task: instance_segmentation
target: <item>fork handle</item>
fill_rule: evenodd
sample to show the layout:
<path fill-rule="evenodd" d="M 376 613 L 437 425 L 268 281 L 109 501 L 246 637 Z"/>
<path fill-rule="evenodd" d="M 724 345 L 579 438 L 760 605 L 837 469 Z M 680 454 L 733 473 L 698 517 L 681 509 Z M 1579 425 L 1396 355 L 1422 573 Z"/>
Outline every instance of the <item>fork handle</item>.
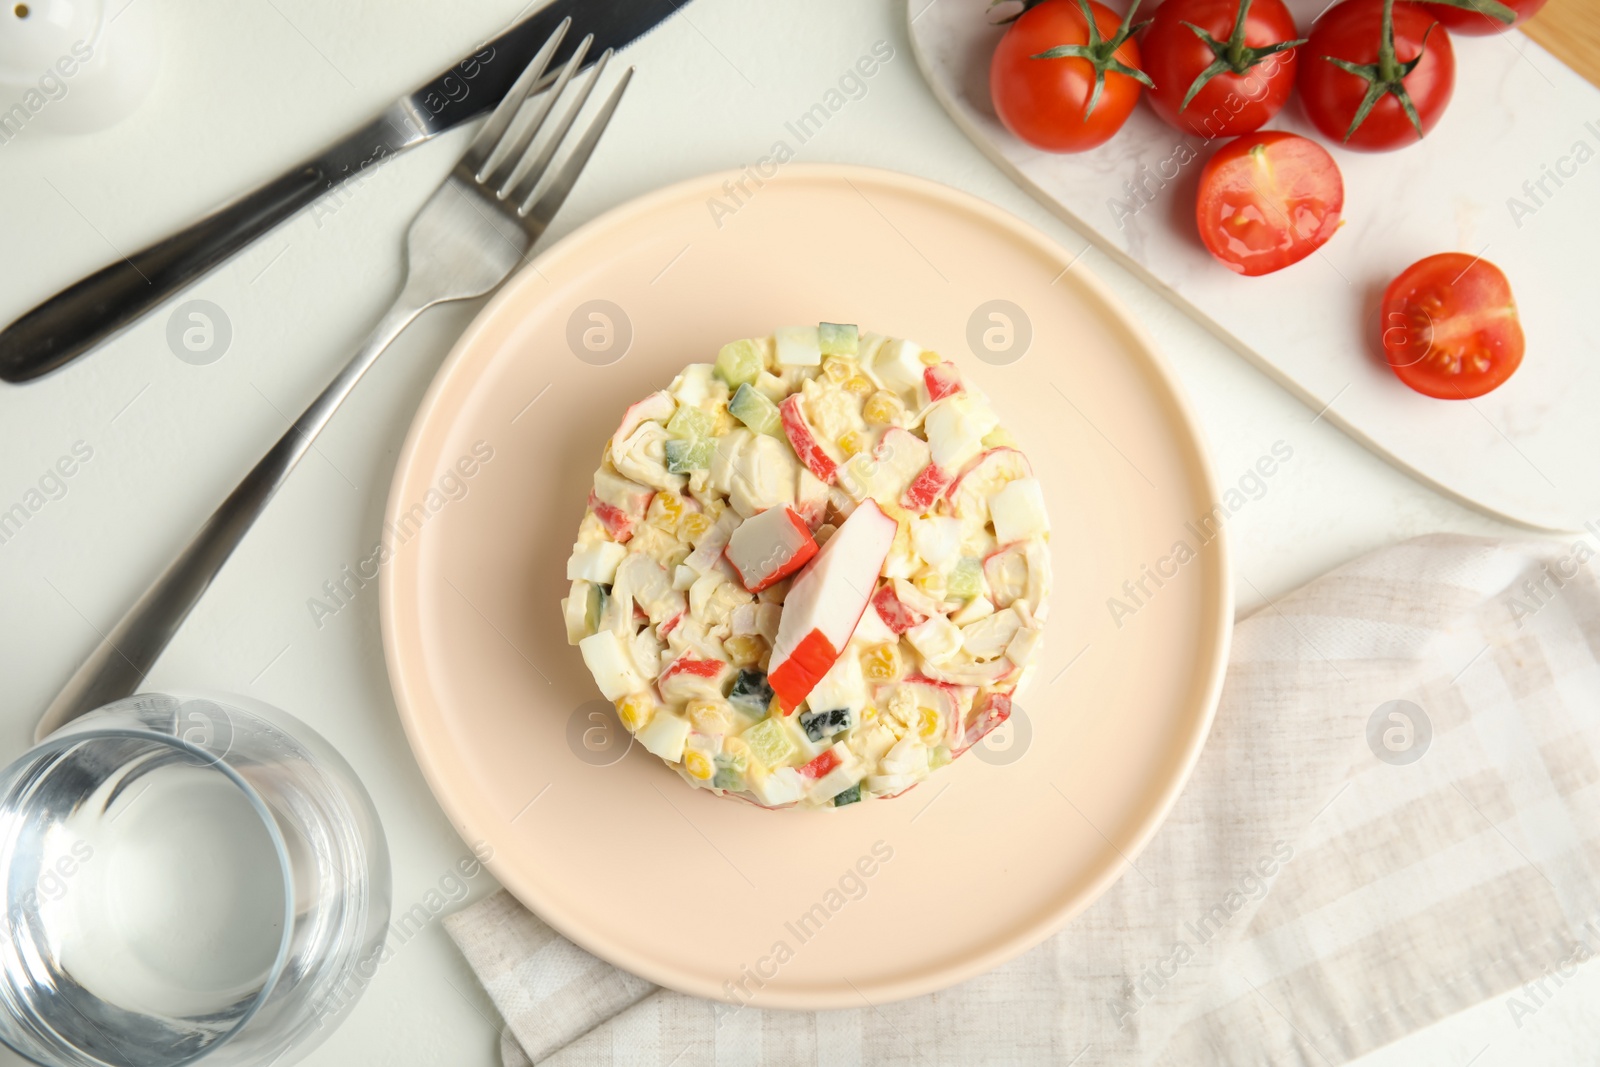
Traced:
<path fill-rule="evenodd" d="M 193 225 L 92 274 L 32 309 L 0 332 L 0 379 L 14 384 L 29 381 L 62 366 L 120 330 L 286 218 L 312 203 L 328 185 L 318 166 L 308 163 L 229 203 Z"/>
<path fill-rule="evenodd" d="M 80 666 L 41 718 L 35 730 L 38 741 L 73 719 L 108 702 L 133 694 L 204 592 L 350 391 L 382 352 L 434 300 L 418 299 L 409 284 L 345 367 L 246 476 L 204 524 L 180 554 L 148 588 Z"/>

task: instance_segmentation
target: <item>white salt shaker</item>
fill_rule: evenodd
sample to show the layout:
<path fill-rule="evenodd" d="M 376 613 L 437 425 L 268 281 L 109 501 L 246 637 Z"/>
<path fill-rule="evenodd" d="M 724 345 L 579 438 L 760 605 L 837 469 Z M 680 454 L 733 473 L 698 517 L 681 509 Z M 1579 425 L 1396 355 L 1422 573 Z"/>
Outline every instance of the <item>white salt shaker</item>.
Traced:
<path fill-rule="evenodd" d="M 145 0 L 0 0 L 0 147 L 26 132 L 79 133 L 102 129 L 121 120 L 138 106 L 154 83 L 160 54 L 155 2 Z"/>

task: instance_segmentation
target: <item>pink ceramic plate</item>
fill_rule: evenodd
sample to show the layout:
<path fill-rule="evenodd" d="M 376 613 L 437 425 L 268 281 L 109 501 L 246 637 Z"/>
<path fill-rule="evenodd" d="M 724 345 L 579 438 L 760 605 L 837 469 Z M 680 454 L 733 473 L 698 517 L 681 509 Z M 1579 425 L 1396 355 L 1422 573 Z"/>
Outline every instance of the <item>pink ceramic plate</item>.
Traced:
<path fill-rule="evenodd" d="M 386 515 L 395 553 L 382 578 L 382 619 L 389 670 L 406 733 L 432 789 L 466 841 L 492 846 L 491 870 L 513 894 L 580 946 L 653 982 L 722 1000 L 741 982 L 759 1005 L 823 1010 L 924 994 L 981 973 L 1043 940 L 1109 887 L 1159 825 L 1200 752 L 1222 681 L 1231 622 L 1230 575 L 1221 536 L 1206 537 L 1214 492 L 1194 423 L 1147 338 L 1089 273 L 1043 235 L 974 197 L 909 176 L 854 167 L 789 165 L 759 185 L 736 173 L 697 178 L 625 204 L 553 246 L 505 287 L 462 337 L 422 403 L 398 464 Z M 1045 651 L 1011 725 L 903 798 L 829 812 L 769 811 L 688 789 L 660 760 L 628 746 L 565 634 L 557 604 L 566 591 L 564 566 L 601 448 L 626 406 L 731 339 L 824 319 L 911 338 L 954 359 L 990 396 L 1044 481 L 1052 516 L 1055 583 Z"/>

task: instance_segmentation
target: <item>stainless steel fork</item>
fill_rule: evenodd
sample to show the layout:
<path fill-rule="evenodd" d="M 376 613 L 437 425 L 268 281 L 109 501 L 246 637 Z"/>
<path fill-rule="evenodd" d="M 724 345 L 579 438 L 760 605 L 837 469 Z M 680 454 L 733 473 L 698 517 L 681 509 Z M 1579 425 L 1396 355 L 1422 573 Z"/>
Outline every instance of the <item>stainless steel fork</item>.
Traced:
<path fill-rule="evenodd" d="M 238 544 L 353 388 L 380 355 L 422 311 L 436 304 L 482 296 L 497 287 L 526 257 L 568 195 L 614 113 L 634 70 L 626 70 L 556 170 L 551 164 L 613 53 L 605 51 L 580 87 L 564 94 L 588 51 L 592 38 L 584 38 L 542 99 L 528 103 L 571 22 L 561 24 L 498 105 L 459 162 L 412 221 L 406 244 L 407 275 L 399 296 L 346 366 L 211 516 L 179 556 L 146 591 L 89 656 L 45 712 L 36 728 L 36 740 L 89 710 L 133 693 Z M 534 145 L 563 95 L 570 95 L 537 153 Z"/>

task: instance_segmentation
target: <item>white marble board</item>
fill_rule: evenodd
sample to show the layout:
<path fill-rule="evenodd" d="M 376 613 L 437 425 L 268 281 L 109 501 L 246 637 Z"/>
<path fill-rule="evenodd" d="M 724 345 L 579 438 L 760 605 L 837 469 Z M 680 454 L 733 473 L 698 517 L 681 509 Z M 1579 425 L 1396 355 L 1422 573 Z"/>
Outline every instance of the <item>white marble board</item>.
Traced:
<path fill-rule="evenodd" d="M 1011 177 L 1104 251 L 1128 265 L 1352 437 L 1432 486 L 1495 515 L 1532 527 L 1573 531 L 1600 516 L 1600 325 L 1600 91 L 1517 30 L 1495 37 L 1454 37 L 1458 81 L 1447 113 L 1422 143 L 1393 153 L 1360 153 L 1330 145 L 1346 185 L 1345 225 L 1319 253 L 1270 276 L 1241 278 L 1212 260 L 1196 236 L 1193 209 L 1199 171 L 1215 147 L 1169 127 L 1142 103 L 1116 138 L 1092 152 L 1059 156 L 1037 151 L 1009 134 L 995 118 L 988 94 L 988 59 L 1004 28 L 987 24 L 988 0 L 906 0 L 911 42 L 925 78 L 958 125 Z M 1378 301 L 1388 280 L 1418 258 L 1447 250 L 1482 255 L 1506 271 L 1519 305 L 1529 348 L 1523 365 L 1503 387 L 1475 401 L 1440 401 L 1412 393 L 1385 366 L 1377 342 Z M 1295 97 L 1269 125 L 1317 138 Z M 1304 34 L 1327 0 L 1286 0 Z"/>

